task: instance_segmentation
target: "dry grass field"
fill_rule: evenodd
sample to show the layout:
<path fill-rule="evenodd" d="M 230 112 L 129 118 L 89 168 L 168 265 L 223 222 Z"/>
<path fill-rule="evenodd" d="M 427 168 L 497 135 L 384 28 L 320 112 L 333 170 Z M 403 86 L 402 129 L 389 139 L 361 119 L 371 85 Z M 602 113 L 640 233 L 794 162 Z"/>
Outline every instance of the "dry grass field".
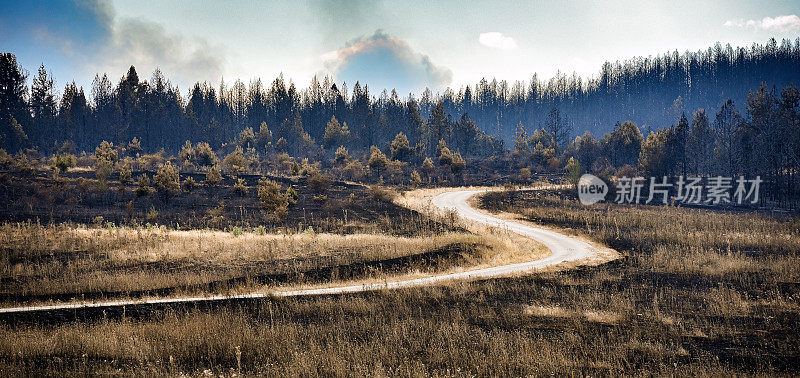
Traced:
<path fill-rule="evenodd" d="M 335 282 L 346 280 L 381 279 L 402 274 L 436 272 L 459 266 L 472 266 L 491 263 L 496 255 L 507 249 L 499 239 L 461 232 L 446 233 L 424 237 L 402 237 L 380 234 L 356 234 L 352 235 L 320 234 L 309 231 L 292 234 L 273 234 L 236 230 L 228 232 L 206 230 L 180 231 L 157 228 L 74 228 L 67 226 L 43 226 L 26 223 L 0 225 L 0 242 L 5 248 L 0 260 L 0 296 L 4 305 L 16 305 L 57 301 L 92 300 L 171 295 L 241 293 L 262 289 L 266 286 L 278 286 Z"/>
<path fill-rule="evenodd" d="M 142 375 L 352 375 L 401 376 L 594 375 L 790 376 L 800 374 L 800 271 L 800 222 L 794 217 L 675 208 L 602 205 L 583 207 L 565 193 L 502 192 L 486 194 L 479 202 L 488 210 L 518 213 L 523 219 L 552 226 L 611 246 L 625 255 L 622 259 L 600 266 L 476 282 L 459 282 L 443 286 L 337 296 L 232 301 L 202 304 L 152 306 L 105 313 L 77 312 L 33 319 L 5 318 L 0 328 L 0 370 L 9 375 L 137 374 Z M 132 242 L 142 262 L 176 245 L 175 259 L 194 258 L 196 234 L 154 235 L 158 242 Z M 404 254 L 449 241 L 445 235 L 437 242 L 407 240 Z M 230 243 L 266 243 L 282 236 L 241 235 Z M 325 249 L 323 244 L 300 251 L 284 248 L 279 252 L 310 257 Z M 224 252 L 227 247 L 219 247 L 219 261 L 238 261 L 240 257 Z M 358 255 L 368 259 L 385 255 L 366 246 Z M 78 239 L 83 233 L 109 231 L 64 231 Z M 369 245 L 380 245 L 382 236 L 373 236 Z M 343 242 L 340 236 L 317 235 L 322 238 Z M 307 236 L 297 235 L 294 242 L 301 246 Z M 256 252 L 242 259 L 261 259 Z M 122 263 L 111 254 L 109 260 Z"/>

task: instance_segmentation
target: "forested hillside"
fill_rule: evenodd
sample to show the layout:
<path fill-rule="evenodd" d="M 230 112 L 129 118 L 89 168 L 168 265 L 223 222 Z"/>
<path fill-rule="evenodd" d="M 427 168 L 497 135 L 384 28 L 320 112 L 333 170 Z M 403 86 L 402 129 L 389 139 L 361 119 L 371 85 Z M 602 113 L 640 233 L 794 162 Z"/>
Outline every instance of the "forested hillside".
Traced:
<path fill-rule="evenodd" d="M 294 175 L 310 163 L 332 168 L 332 174 L 356 181 L 435 183 L 442 181 L 461 183 L 505 176 L 524 183 L 535 173 L 591 172 L 609 175 L 762 175 L 771 198 L 798 198 L 798 173 L 800 169 L 800 93 L 794 83 L 800 82 L 800 41 L 771 42 L 748 49 L 714 48 L 704 52 L 668 55 L 604 65 L 599 78 L 583 82 L 577 77 L 558 76 L 543 84 L 535 78 L 528 83 L 482 82 L 475 86 L 435 95 L 426 90 L 419 98 L 384 92 L 376 96 L 356 81 L 351 91 L 326 77 L 301 90 L 279 76 L 267 86 L 260 81 L 223 83 L 217 88 L 197 82 L 185 97 L 159 70 L 148 80 L 142 80 L 133 66 L 115 86 L 106 75 L 95 77 L 90 96 L 72 82 L 58 96 L 51 77 L 42 65 L 27 88 L 27 74 L 11 52 L 0 55 L 0 144 L 9 153 L 25 152 L 25 159 L 17 155 L 17 166 L 25 167 L 28 160 L 51 154 L 54 166 L 69 164 L 71 155 L 95 151 L 94 161 L 109 161 L 109 169 L 119 170 L 118 163 L 104 155 L 125 157 L 138 161 L 123 166 L 156 169 L 171 153 L 183 171 L 207 170 L 221 162 L 223 171 L 234 174 L 277 169 Z M 3 152 L 2 166 L 12 166 L 10 155 Z"/>
<path fill-rule="evenodd" d="M 58 92 L 44 65 L 34 71 L 30 88 L 26 85 L 28 73 L 10 52 L 0 58 L 2 102 L 2 147 L 11 151 L 35 146 L 45 153 L 69 140 L 80 150 L 91 150 L 103 140 L 124 143 L 136 137 L 145 151 L 176 151 L 187 141 L 207 141 L 216 149 L 249 126 L 257 132 L 264 122 L 276 141 L 283 137 L 292 154 L 310 154 L 316 145 L 322 145 L 326 126 L 333 116 L 348 127 L 349 136 L 340 141 L 353 150 L 367 150 L 373 145 L 384 147 L 399 131 L 407 135 L 411 142 L 431 153 L 438 140 L 444 138 L 467 156 L 476 157 L 497 153 L 501 148 L 500 140 L 510 143 L 520 122 L 529 130 L 547 127 L 555 118 L 567 139 L 588 131 L 600 136 L 611 131 L 616 123 L 631 120 L 645 132 L 672 125 L 684 114 L 700 109 L 715 113 L 730 98 L 740 111 L 749 93 L 763 83 L 770 89 L 800 83 L 800 40 L 777 43 L 774 39 L 765 44 L 744 48 L 716 45 L 706 51 L 664 54 L 653 58 L 640 58 L 604 64 L 598 76 L 588 79 L 560 74 L 544 82 L 535 75 L 529 82 L 481 81 L 475 85 L 436 94 L 427 91 L 417 96 L 384 91 L 377 93 L 357 83 L 334 84 L 330 78 L 314 79 L 308 88 L 300 89 L 278 77 L 268 84 L 261 81 L 224 83 L 217 88 L 199 82 L 183 94 L 158 70 L 148 79 L 141 78 L 133 66 L 117 83 L 105 74 L 96 76 L 92 88 L 79 88 L 72 82 Z"/>

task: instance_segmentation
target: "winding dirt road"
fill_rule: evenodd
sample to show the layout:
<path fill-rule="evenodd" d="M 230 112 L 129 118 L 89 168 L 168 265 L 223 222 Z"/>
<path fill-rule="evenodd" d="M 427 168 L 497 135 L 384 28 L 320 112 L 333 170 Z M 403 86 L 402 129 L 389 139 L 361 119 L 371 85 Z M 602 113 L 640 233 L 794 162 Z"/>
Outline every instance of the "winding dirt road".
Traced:
<path fill-rule="evenodd" d="M 432 197 L 431 202 L 439 211 L 453 211 L 460 217 L 466 220 L 504 229 L 538 241 L 545 245 L 552 253 L 546 257 L 531 261 L 412 279 L 356 285 L 285 291 L 263 292 L 237 295 L 169 298 L 114 301 L 6 308 L 0 309 L 0 314 L 90 308 L 100 308 L 154 304 L 164 304 L 272 297 L 283 297 L 342 294 L 390 289 L 424 286 L 455 280 L 485 279 L 518 274 L 551 267 L 565 263 L 573 263 L 578 264 L 613 260 L 613 251 L 586 242 L 551 230 L 515 221 L 502 219 L 475 209 L 469 205 L 468 199 L 477 194 L 492 189 L 470 189 L 445 192 Z"/>

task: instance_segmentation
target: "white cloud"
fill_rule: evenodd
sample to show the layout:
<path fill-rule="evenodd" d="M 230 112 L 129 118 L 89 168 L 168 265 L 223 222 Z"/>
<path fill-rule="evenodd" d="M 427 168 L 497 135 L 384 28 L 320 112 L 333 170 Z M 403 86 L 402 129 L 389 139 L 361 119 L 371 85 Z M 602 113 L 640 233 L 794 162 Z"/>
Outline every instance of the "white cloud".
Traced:
<path fill-rule="evenodd" d="M 413 49 L 404 39 L 396 38 L 378 29 L 372 36 L 357 38 L 350 41 L 341 49 L 325 53 L 321 57 L 328 72 L 332 73 L 337 81 L 345 81 L 352 84 L 358 80 L 362 85 L 367 84 L 376 93 L 382 89 L 396 89 L 401 96 L 411 92 L 419 93 L 427 87 L 433 90 L 442 90 L 452 82 L 452 71 L 448 68 L 434 64 L 429 57 Z"/>
<path fill-rule="evenodd" d="M 727 27 L 746 28 L 751 28 L 755 31 L 763 30 L 777 32 L 787 32 L 800 31 L 800 17 L 794 15 L 781 15 L 773 18 L 771 17 L 765 17 L 760 20 L 746 20 L 742 19 L 734 20 L 727 20 L 723 25 Z"/>
<path fill-rule="evenodd" d="M 138 19 L 118 18 L 113 25 L 108 44 L 103 52 L 104 57 L 102 71 L 109 72 L 125 72 L 130 65 L 135 65 L 140 76 L 147 75 L 158 68 L 183 88 L 189 88 L 194 81 L 217 81 L 222 75 L 225 60 L 221 54 L 222 47 L 210 45 L 208 41 L 201 38 L 189 38 L 182 35 L 169 33 L 159 24 Z"/>
<path fill-rule="evenodd" d="M 503 50 L 513 50 L 518 48 L 518 46 L 514 39 L 506 36 L 499 32 L 487 32 L 485 33 L 481 33 L 479 37 L 479 42 L 483 45 L 491 48 Z"/>
<path fill-rule="evenodd" d="M 800 18 L 796 15 L 786 15 L 780 16 L 774 18 L 766 17 L 761 21 L 761 27 L 766 30 L 772 30 L 786 32 L 800 30 Z"/>

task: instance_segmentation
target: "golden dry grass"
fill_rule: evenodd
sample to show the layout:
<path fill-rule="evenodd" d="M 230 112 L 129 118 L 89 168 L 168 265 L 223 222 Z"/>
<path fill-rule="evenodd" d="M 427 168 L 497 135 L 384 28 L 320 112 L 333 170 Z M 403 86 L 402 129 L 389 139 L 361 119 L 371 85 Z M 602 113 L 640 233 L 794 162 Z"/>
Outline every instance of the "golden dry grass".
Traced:
<path fill-rule="evenodd" d="M 159 228 L 71 228 L 67 226 L 41 226 L 25 223 L 0 225 L 0 243 L 7 248 L 0 258 L 0 278 L 7 282 L 0 290 L 7 302 L 15 303 L 15 295 L 27 297 L 72 294 L 79 297 L 83 293 L 125 293 L 167 288 L 185 288 L 205 283 L 272 272 L 299 272 L 333 266 L 346 266 L 364 262 L 390 260 L 458 246 L 466 248 L 459 257 L 466 266 L 482 266 L 493 263 L 503 251 L 503 244 L 492 238 L 460 232 L 449 233 L 428 237 L 403 237 L 369 234 L 343 235 L 310 233 L 288 234 L 259 234 L 252 232 L 236 233 L 204 230 L 178 231 Z M 254 280 L 241 287 L 224 287 L 225 293 L 260 289 L 264 286 Z M 371 279 L 384 279 L 389 276 L 376 271 Z"/>
<path fill-rule="evenodd" d="M 593 205 L 583 206 L 573 200 L 546 193 L 528 193 L 517 198 L 514 204 L 507 203 L 497 206 L 502 196 L 495 194 L 486 195 L 482 203 L 495 210 L 503 210 L 515 213 L 524 220 L 550 225 L 622 250 L 647 251 L 633 256 L 649 269 L 663 273 L 715 275 L 720 275 L 769 271 L 782 280 L 793 282 L 800 282 L 800 270 L 793 268 L 800 265 L 800 219 L 789 217 L 776 217 L 755 213 L 744 214 L 707 211 L 674 207 Z"/>
<path fill-rule="evenodd" d="M 515 210 L 531 221 L 565 229 L 613 246 L 625 254 L 622 259 L 600 266 L 478 282 L 461 282 L 443 286 L 314 298 L 277 298 L 195 307 L 157 308 L 136 316 L 77 317 L 77 321 L 51 320 L 48 324 L 4 323 L 0 330 L 0 370 L 9 375 L 70 375 L 126 373 L 140 375 L 220 374 L 318 376 L 699 376 L 796 376 L 800 371 L 800 352 L 797 341 L 800 307 L 797 300 L 797 248 L 798 219 L 755 214 L 724 214 L 675 208 L 581 207 L 563 199 L 526 197 L 499 207 L 506 211 Z M 752 238 L 736 236 L 760 232 Z"/>

